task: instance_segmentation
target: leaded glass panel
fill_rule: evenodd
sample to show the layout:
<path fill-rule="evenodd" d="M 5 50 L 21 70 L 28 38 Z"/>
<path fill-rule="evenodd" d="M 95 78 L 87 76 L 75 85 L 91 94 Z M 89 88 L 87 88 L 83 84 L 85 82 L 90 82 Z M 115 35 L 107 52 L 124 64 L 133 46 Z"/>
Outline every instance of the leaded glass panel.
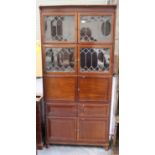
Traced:
<path fill-rule="evenodd" d="M 46 57 L 45 61 L 46 65 L 46 68 L 45 68 L 47 72 L 73 72 L 74 70 L 74 55 L 75 49 L 73 48 L 46 48 Z"/>
<path fill-rule="evenodd" d="M 108 48 L 81 48 L 80 51 L 80 71 L 83 72 L 105 72 L 109 71 L 110 63 L 110 49 Z"/>
<path fill-rule="evenodd" d="M 111 34 L 112 28 L 111 24 L 112 20 L 111 16 L 80 16 L 80 41 L 84 42 L 88 41 L 86 42 L 97 42 L 110 41 L 112 39 L 112 35 Z"/>
<path fill-rule="evenodd" d="M 75 17 L 73 16 L 45 16 L 44 21 L 45 42 L 46 41 L 75 41 Z"/>

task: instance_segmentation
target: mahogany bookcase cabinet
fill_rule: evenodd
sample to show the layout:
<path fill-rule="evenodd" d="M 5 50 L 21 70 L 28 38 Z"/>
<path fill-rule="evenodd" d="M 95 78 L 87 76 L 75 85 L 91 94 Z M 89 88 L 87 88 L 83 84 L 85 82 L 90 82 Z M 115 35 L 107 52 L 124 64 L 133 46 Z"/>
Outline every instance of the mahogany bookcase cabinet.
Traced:
<path fill-rule="evenodd" d="M 89 145 L 102 146 L 107 148 L 109 144 L 109 122 L 112 85 L 113 64 L 114 50 L 115 19 L 115 5 L 101 5 L 79 6 L 40 6 L 41 32 L 42 57 L 43 67 L 43 76 L 44 96 L 46 107 L 46 144 L 61 144 L 84 145 Z"/>

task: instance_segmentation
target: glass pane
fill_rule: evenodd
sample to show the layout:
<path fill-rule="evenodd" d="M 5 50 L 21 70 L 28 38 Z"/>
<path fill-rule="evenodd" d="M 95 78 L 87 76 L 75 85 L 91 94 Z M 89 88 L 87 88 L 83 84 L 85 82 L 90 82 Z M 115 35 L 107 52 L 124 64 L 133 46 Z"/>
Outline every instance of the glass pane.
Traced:
<path fill-rule="evenodd" d="M 45 59 L 46 63 L 46 71 L 49 72 L 73 72 L 74 70 L 74 48 L 46 48 L 46 61 Z"/>
<path fill-rule="evenodd" d="M 110 59 L 110 49 L 108 48 L 81 48 L 80 51 L 80 71 L 83 72 L 96 72 L 98 71 L 105 72 L 109 71 Z"/>
<path fill-rule="evenodd" d="M 46 16 L 44 21 L 45 23 L 44 27 L 45 33 L 45 41 L 74 41 L 75 39 L 75 23 L 74 16 Z"/>
<path fill-rule="evenodd" d="M 112 31 L 111 24 L 111 16 L 81 16 L 80 19 L 80 41 L 96 42 L 99 41 L 107 41 L 111 40 L 112 36 L 111 38 L 111 29 Z"/>

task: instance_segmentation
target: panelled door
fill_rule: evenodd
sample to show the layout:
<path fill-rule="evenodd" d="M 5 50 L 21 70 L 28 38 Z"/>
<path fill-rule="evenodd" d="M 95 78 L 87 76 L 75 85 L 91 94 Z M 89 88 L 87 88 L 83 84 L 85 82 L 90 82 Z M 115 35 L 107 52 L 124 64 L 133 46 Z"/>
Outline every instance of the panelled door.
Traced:
<path fill-rule="evenodd" d="M 102 118 L 96 118 L 90 117 L 92 118 L 86 118 L 80 117 L 79 120 L 79 130 L 80 130 L 79 132 L 78 141 L 85 142 L 97 143 L 100 142 L 106 142 L 108 139 L 108 133 L 107 135 L 108 129 L 108 119 Z"/>
<path fill-rule="evenodd" d="M 76 118 L 71 118 L 67 117 L 69 118 L 57 117 L 49 117 L 48 115 L 47 120 L 47 137 L 48 141 L 63 141 L 61 142 L 65 141 L 72 142 L 76 141 L 76 124 L 77 126 Z"/>

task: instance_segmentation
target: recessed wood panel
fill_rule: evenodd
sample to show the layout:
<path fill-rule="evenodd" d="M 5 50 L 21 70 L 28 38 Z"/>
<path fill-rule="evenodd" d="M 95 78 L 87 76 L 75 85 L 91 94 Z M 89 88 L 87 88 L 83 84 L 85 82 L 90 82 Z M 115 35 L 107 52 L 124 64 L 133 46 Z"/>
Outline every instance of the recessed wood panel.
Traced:
<path fill-rule="evenodd" d="M 102 142 L 100 141 L 104 142 L 107 141 L 108 135 L 108 124 L 107 119 L 101 119 L 97 118 L 99 119 L 91 118 L 80 118 L 79 121 L 79 133 L 78 140 L 80 141 L 97 142 Z"/>
<path fill-rule="evenodd" d="M 79 100 L 82 101 L 108 101 L 110 99 L 111 93 L 111 78 L 106 78 L 92 77 L 88 77 L 82 76 L 84 77 L 80 77 L 78 81 L 79 93 Z"/>
<path fill-rule="evenodd" d="M 76 139 L 76 118 L 48 118 L 47 127 L 48 125 L 47 133 L 47 137 L 49 141 L 55 140 L 64 141 L 75 141 Z"/>
<path fill-rule="evenodd" d="M 45 98 L 46 100 L 63 101 L 75 101 L 76 82 L 77 81 L 75 77 L 47 77 L 49 78 L 45 78 L 44 80 L 45 90 L 44 88 L 45 94 Z"/>
<path fill-rule="evenodd" d="M 61 117 L 65 116 L 63 117 L 68 117 L 77 116 L 77 105 L 75 104 L 63 104 L 59 103 L 61 104 L 54 104 L 50 105 L 52 104 L 47 104 L 47 114 L 51 116 L 56 116 Z"/>
<path fill-rule="evenodd" d="M 79 107 L 79 115 L 85 117 L 108 117 L 109 115 L 109 108 L 110 108 L 108 104 L 103 105 L 99 104 L 80 104 Z"/>

